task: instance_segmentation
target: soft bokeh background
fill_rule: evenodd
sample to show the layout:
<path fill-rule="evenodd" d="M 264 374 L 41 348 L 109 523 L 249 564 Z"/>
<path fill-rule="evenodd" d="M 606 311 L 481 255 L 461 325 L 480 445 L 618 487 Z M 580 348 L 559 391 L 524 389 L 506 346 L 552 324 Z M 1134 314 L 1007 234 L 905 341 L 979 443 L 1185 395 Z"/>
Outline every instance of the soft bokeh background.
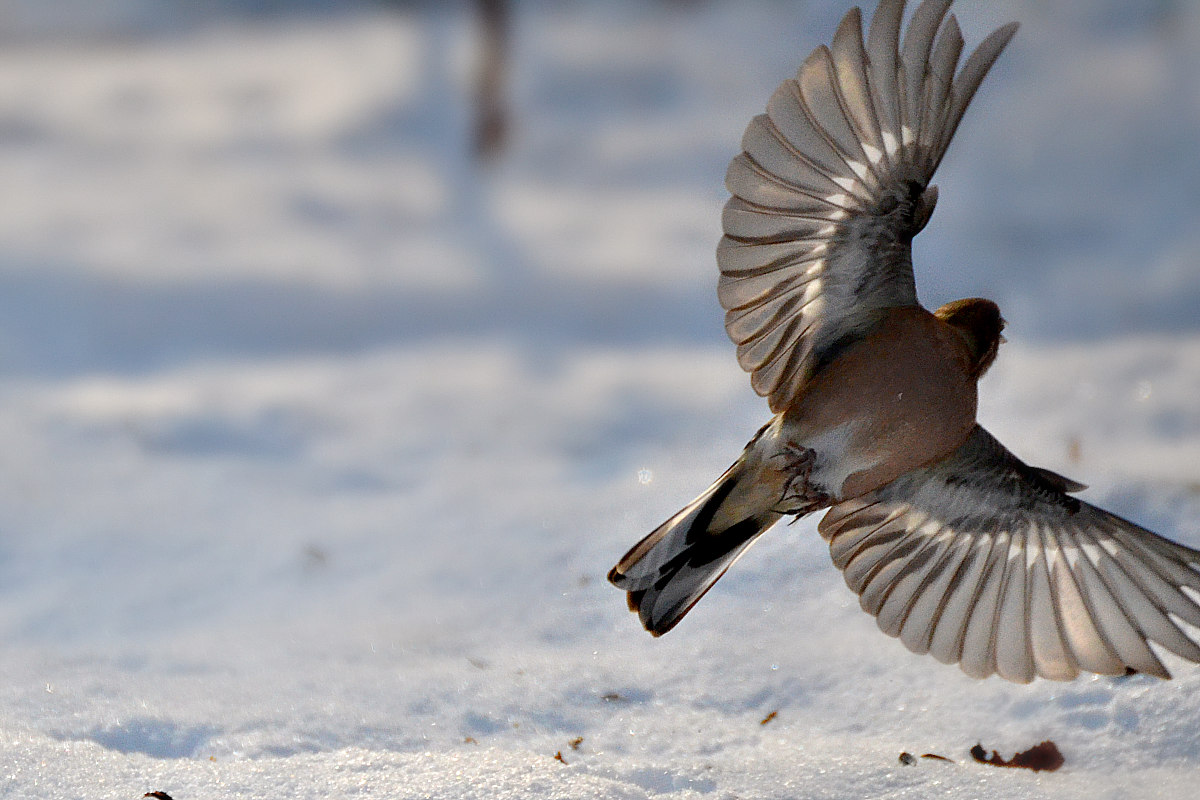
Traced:
<path fill-rule="evenodd" d="M 1085 679 L 1066 685 L 975 682 L 882 636 L 843 586 L 809 520 L 767 536 L 669 638 L 649 640 L 602 576 L 622 550 L 717 476 L 766 416 L 725 341 L 714 290 L 722 176 L 747 121 L 816 44 L 827 41 L 850 2 L 516 2 L 509 12 L 499 91 L 504 124 L 479 155 L 477 102 L 488 31 L 476 4 L 227 0 L 0 0 L 0 698 L 0 796 L 137 797 L 153 789 L 191 797 L 891 797 L 1192 796 L 1200 755 L 1200 671 L 1175 661 L 1177 681 Z M 1009 342 L 983 388 L 981 419 L 1024 458 L 1093 484 L 1086 498 L 1200 547 L 1200 3 L 1177 0 L 959 2 L 968 47 L 1011 18 L 1024 26 L 978 96 L 938 177 L 941 205 L 917 243 L 918 287 L 927 306 L 971 294 L 996 298 L 1009 321 Z M 1068 766 L 1043 777 L 962 763 L 976 740 L 1009 754 L 1049 737 L 1060 743 Z M 959 763 L 899 767 L 899 751 L 943 753 Z"/>

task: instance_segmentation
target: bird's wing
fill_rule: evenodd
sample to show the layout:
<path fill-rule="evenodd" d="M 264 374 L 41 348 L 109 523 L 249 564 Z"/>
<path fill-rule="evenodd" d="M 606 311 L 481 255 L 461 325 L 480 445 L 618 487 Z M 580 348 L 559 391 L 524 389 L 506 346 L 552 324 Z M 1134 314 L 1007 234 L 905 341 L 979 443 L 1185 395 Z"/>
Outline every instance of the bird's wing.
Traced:
<path fill-rule="evenodd" d="M 724 235 L 718 249 L 719 297 L 741 366 L 752 374 L 752 386 L 778 411 L 787 406 L 797 390 L 844 344 L 867 330 L 888 307 L 917 305 L 911 260 L 911 239 L 929 219 L 937 188 L 926 189 L 974 93 L 1016 29 L 1016 23 L 997 29 L 957 68 L 964 41 L 954 16 L 945 16 L 951 0 L 926 0 L 916 10 L 901 45 L 900 30 L 905 0 L 881 0 L 864 43 L 860 12 L 856 7 L 842 19 L 831 47 L 817 47 L 792 78 L 779 85 L 764 113 L 751 121 L 725 179 L 731 195 L 723 214 Z"/>
<path fill-rule="evenodd" d="M 977 425 L 965 444 L 944 462 L 908 474 L 866 496 L 834 506 L 819 525 L 837 568 L 885 633 L 899 637 L 913 653 L 930 653 L 945 663 L 958 663 L 967 674 L 981 678 L 995 673 L 1009 680 L 1026 683 L 1036 677 L 1068 681 L 1083 671 L 1113 675 L 1133 670 L 1167 678 L 1171 676 L 1148 643 L 1154 643 L 1186 659 L 1200 663 L 1200 651 L 1187 626 L 1200 627 L 1200 552 L 1175 543 L 1067 494 L 1084 487 L 1048 471 L 1025 465 Z"/>

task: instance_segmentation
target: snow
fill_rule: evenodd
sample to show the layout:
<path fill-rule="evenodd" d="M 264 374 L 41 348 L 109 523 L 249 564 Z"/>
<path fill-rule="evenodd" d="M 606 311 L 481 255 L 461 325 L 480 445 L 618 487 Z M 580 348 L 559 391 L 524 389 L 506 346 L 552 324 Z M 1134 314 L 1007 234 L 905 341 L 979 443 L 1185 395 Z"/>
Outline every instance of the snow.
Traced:
<path fill-rule="evenodd" d="M 971 679 L 880 634 L 831 566 L 811 519 L 772 531 L 668 637 L 648 638 L 603 575 L 625 548 L 715 479 L 767 416 L 725 341 L 714 291 L 722 173 L 747 121 L 814 45 L 828 40 L 848 3 L 634 4 L 520 3 L 515 19 L 513 148 L 490 170 L 466 159 L 473 21 L 463 7 L 251 2 L 42 4 L 5 0 L 0 77 L 0 509 L 0 797 L 136 798 L 156 789 L 184 798 L 526 798 L 1191 797 L 1200 760 L 1200 668 L 1172 660 L 1175 680 L 1096 678 L 1021 686 Z M 1011 18 L 1024 26 L 968 115 L 940 175 L 940 208 L 917 244 L 918 282 L 927 305 L 979 293 L 1002 303 L 1010 342 L 982 386 L 981 420 L 1025 459 L 1092 484 L 1085 497 L 1180 541 L 1200 547 L 1200 193 L 1200 14 L 1195 4 L 1165 2 L 1050 4 L 1009 0 L 957 8 L 969 44 Z M 1046 775 L 977 765 L 967 754 L 976 741 L 1007 756 L 1047 739 L 1057 742 L 1067 765 Z M 900 765 L 901 751 L 953 758 Z"/>

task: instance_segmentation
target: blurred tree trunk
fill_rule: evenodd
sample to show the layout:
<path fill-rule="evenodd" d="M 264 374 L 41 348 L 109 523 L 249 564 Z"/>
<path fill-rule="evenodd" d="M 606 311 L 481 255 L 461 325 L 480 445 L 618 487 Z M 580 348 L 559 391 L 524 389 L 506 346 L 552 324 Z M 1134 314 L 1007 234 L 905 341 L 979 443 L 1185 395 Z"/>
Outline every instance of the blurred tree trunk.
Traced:
<path fill-rule="evenodd" d="M 510 39 L 509 32 L 510 0 L 477 0 L 482 31 L 481 54 L 478 65 L 476 89 L 476 113 L 473 137 L 473 148 L 476 158 L 485 163 L 493 161 L 501 154 L 507 143 L 509 133 L 510 117 L 506 93 Z"/>

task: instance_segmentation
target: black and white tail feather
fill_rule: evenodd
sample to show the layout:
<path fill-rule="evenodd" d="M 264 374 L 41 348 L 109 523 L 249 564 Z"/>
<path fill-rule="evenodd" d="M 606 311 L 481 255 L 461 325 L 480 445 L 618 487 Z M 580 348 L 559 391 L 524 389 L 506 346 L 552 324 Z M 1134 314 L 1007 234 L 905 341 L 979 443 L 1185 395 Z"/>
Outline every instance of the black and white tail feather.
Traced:
<path fill-rule="evenodd" d="M 788 452 L 778 450 L 778 431 L 772 421 L 758 431 L 735 462 L 707 490 L 635 545 L 612 569 L 607 578 L 618 587 L 627 591 L 630 610 L 637 612 L 644 627 L 656 637 L 670 631 L 756 539 L 784 515 L 802 516 L 830 504 L 822 497 L 807 498 L 790 490 L 776 460 Z"/>
<path fill-rule="evenodd" d="M 712 486 L 633 547 L 609 573 L 608 578 L 616 586 L 626 591 L 630 610 L 635 611 L 646 630 L 656 636 L 669 632 L 756 539 L 780 518 L 781 514 L 769 508 L 748 513 L 730 524 L 715 523 L 730 516 L 723 506 L 731 505 L 731 496 L 743 481 L 754 479 L 744 470 L 744 456 L 726 471 Z"/>

